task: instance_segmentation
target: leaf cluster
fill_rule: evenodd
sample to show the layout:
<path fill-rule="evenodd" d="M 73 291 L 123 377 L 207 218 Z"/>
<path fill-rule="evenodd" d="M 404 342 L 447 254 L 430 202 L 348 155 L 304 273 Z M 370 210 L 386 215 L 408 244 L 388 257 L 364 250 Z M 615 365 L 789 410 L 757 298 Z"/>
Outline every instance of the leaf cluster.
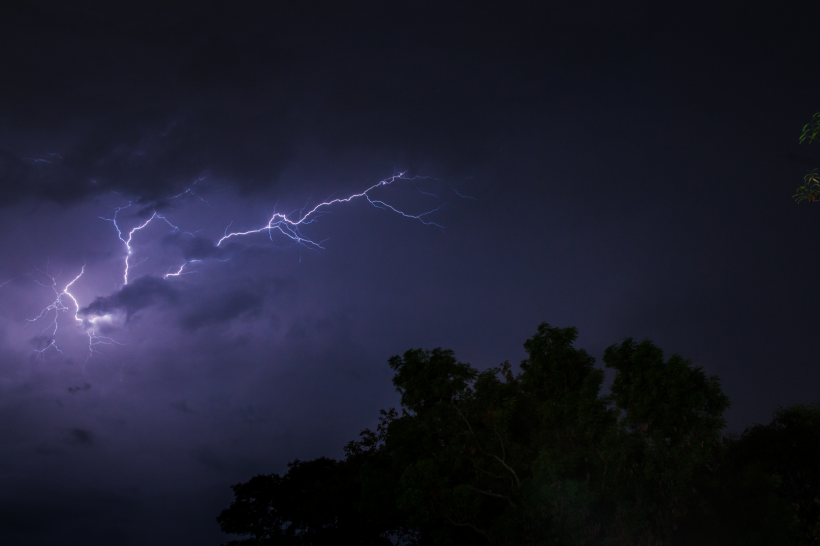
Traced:
<path fill-rule="evenodd" d="M 805 141 L 813 142 L 820 142 L 820 112 L 816 112 L 812 117 L 811 121 L 804 126 L 799 141 L 801 144 Z"/>
<path fill-rule="evenodd" d="M 817 169 L 814 169 L 804 176 L 802 185 L 798 187 L 793 197 L 798 204 L 803 201 L 814 202 L 820 201 L 820 180 L 818 177 Z M 820 142 L 820 112 L 816 112 L 812 117 L 811 121 L 804 126 L 799 141 L 801 144 L 805 142 Z"/>
<path fill-rule="evenodd" d="M 818 175 L 817 169 L 814 169 L 806 174 L 802 185 L 798 187 L 793 198 L 799 203 L 803 201 L 814 202 L 820 200 L 820 175 Z"/>

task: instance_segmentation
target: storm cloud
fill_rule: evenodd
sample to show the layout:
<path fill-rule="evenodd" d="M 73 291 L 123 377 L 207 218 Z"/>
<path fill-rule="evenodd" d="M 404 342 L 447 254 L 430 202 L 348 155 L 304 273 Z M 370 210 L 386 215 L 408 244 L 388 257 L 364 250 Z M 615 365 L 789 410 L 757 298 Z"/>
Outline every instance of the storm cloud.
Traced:
<path fill-rule="evenodd" d="M 79 310 L 79 315 L 90 316 L 99 316 L 120 313 L 124 313 L 127 321 L 137 312 L 155 304 L 175 304 L 179 299 L 179 291 L 170 283 L 164 279 L 148 276 L 142 276 L 109 296 L 99 297 L 87 306 Z"/>
<path fill-rule="evenodd" d="M 421 4 L 404 15 L 403 27 L 420 31 L 396 34 L 393 25 L 373 24 L 386 9 L 372 5 L 366 18 L 342 6 L 324 5 L 324 16 L 316 20 L 310 7 L 266 5 L 232 6 L 189 4 L 184 8 L 162 6 L 160 16 L 151 10 L 133 9 L 128 17 L 86 4 L 18 3 L 3 8 L 2 19 L 15 21 L 0 36 L 0 61 L 10 85 L 0 86 L 0 101 L 17 106 L 4 112 L 7 135 L 0 134 L 0 205 L 30 198 L 68 203 L 114 190 L 145 202 L 157 202 L 183 191 L 202 175 L 246 192 L 269 191 L 287 166 L 310 141 L 333 154 L 360 149 L 394 158 L 403 157 L 411 170 L 433 150 L 447 172 L 468 174 L 490 152 L 503 144 L 504 132 L 497 120 L 512 113 L 513 101 L 532 101 L 532 90 L 543 84 L 538 55 L 550 32 L 531 32 L 533 42 L 503 40 L 486 43 L 477 39 L 493 17 L 521 24 L 516 14 L 475 6 L 465 11 Z M 11 139 L 12 133 L 46 131 L 49 139 Z M 469 96 L 453 101 L 465 81 L 471 81 Z M 505 59 L 514 56 L 527 66 L 512 70 Z M 367 36 L 372 49 L 344 37 Z M 392 58 L 385 57 L 380 44 L 396 48 Z M 473 42 L 470 49 L 451 46 L 460 42 Z M 481 108 L 494 113 L 489 116 L 475 116 Z"/>

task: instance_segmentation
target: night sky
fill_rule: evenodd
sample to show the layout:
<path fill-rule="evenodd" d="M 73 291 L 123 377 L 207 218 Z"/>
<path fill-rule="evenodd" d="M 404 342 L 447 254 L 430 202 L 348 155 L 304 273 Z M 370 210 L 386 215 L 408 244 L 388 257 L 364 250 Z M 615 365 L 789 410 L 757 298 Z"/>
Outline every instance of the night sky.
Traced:
<path fill-rule="evenodd" d="M 797 143 L 802 127 L 820 107 L 817 32 L 820 14 L 818 3 L 609 2 L 575 1 L 523 4 L 469 2 L 221 3 L 6 2 L 0 10 L 0 544 L 217 544 L 225 539 L 214 518 L 233 499 L 229 486 L 260 473 L 283 472 L 289 460 L 343 455 L 342 447 L 397 401 L 386 359 L 411 348 L 451 347 L 458 358 L 481 368 L 524 359 L 523 343 L 541 322 L 579 328 L 579 344 L 599 360 L 606 347 L 627 337 L 648 339 L 718 375 L 733 404 L 727 415 L 730 431 L 768 420 L 775 406 L 818 400 L 820 300 L 818 289 L 820 206 L 796 205 L 791 197 L 806 171 L 820 164 L 820 146 Z M 360 198 L 326 207 L 299 227 L 301 243 L 276 230 L 218 241 L 227 232 L 261 229 L 276 211 L 294 220 L 323 201 L 358 193 L 402 172 L 401 178 L 368 194 L 404 213 L 411 218 Z M 124 280 L 127 234 L 157 214 L 132 240 L 128 284 Z M 69 293 L 54 299 L 82 271 Z"/>

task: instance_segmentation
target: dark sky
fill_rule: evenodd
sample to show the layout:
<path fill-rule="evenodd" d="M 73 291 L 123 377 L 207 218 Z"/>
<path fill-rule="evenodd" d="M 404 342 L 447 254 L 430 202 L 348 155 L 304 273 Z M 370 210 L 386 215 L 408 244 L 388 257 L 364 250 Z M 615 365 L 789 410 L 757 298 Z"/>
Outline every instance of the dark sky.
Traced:
<path fill-rule="evenodd" d="M 288 460 L 341 455 L 343 445 L 377 420 L 378 409 L 398 404 L 386 359 L 410 348 L 444 346 L 479 368 L 524 359 L 523 343 L 541 322 L 579 328 L 579 344 L 596 356 L 625 337 L 646 338 L 718 375 L 734 404 L 727 415 L 731 431 L 768 419 L 775 406 L 818 399 L 820 296 L 815 286 L 820 209 L 790 199 L 806 171 L 820 162 L 820 147 L 798 144 L 800 129 L 820 107 L 817 43 L 818 3 L 611 2 L 577 0 L 526 4 L 468 2 L 216 3 L 6 2 L 0 10 L 0 544 L 216 545 L 223 539 L 214 517 L 232 501 L 229 486 L 259 473 L 282 472 Z M 443 230 L 359 199 L 329 207 L 299 231 L 323 249 L 272 232 L 217 241 L 228 231 L 259 230 L 276 210 L 294 219 L 323 200 L 357 193 L 400 172 L 404 177 L 369 194 L 412 216 L 442 207 L 424 218 Z M 123 282 L 126 248 L 110 220 L 116 217 L 123 234 L 159 214 L 132 237 L 128 285 Z M 190 259 L 182 276 L 164 278 Z"/>

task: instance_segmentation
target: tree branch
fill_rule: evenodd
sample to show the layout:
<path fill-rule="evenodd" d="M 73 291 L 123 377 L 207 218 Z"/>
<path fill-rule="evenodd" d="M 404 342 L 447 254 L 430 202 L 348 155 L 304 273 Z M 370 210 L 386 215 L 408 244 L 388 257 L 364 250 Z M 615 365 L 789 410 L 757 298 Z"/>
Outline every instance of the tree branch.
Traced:
<path fill-rule="evenodd" d="M 456 410 L 467 425 L 471 433 L 474 437 L 481 452 L 494 458 L 502 464 L 512 475 L 515 480 L 516 485 L 520 487 L 520 480 L 516 473 L 505 461 L 494 454 L 489 454 L 482 448 L 477 436 L 473 430 L 469 422 L 455 403 L 451 401 L 451 404 Z M 502 454 L 505 454 L 503 440 L 500 435 L 495 429 L 495 425 L 493 425 L 494 430 L 501 440 L 502 450 Z"/>
<path fill-rule="evenodd" d="M 478 446 L 482 453 L 486 453 L 485 452 L 479 441 L 477 436 L 473 430 L 469 422 L 461 411 L 455 403 L 451 401 L 451 404 L 461 417 L 467 425 L 470 432 L 473 436 Z"/>
<path fill-rule="evenodd" d="M 470 485 L 467 485 L 470 489 L 478 493 L 488 496 L 499 498 L 505 500 L 514 508 L 518 508 L 516 504 L 511 500 L 509 496 L 503 495 L 482 490 Z"/>
<path fill-rule="evenodd" d="M 459 526 L 468 527 L 485 536 L 490 543 L 491 544 L 495 544 L 495 542 L 489 534 L 472 524 L 468 523 L 459 523 L 448 517 L 446 518 L 452 525 Z"/>
<path fill-rule="evenodd" d="M 515 480 L 518 487 L 519 485 L 520 488 L 520 480 L 515 471 L 509 466 L 501 459 L 497 456 L 493 454 L 489 454 L 491 456 L 497 460 L 511 473 Z"/>

